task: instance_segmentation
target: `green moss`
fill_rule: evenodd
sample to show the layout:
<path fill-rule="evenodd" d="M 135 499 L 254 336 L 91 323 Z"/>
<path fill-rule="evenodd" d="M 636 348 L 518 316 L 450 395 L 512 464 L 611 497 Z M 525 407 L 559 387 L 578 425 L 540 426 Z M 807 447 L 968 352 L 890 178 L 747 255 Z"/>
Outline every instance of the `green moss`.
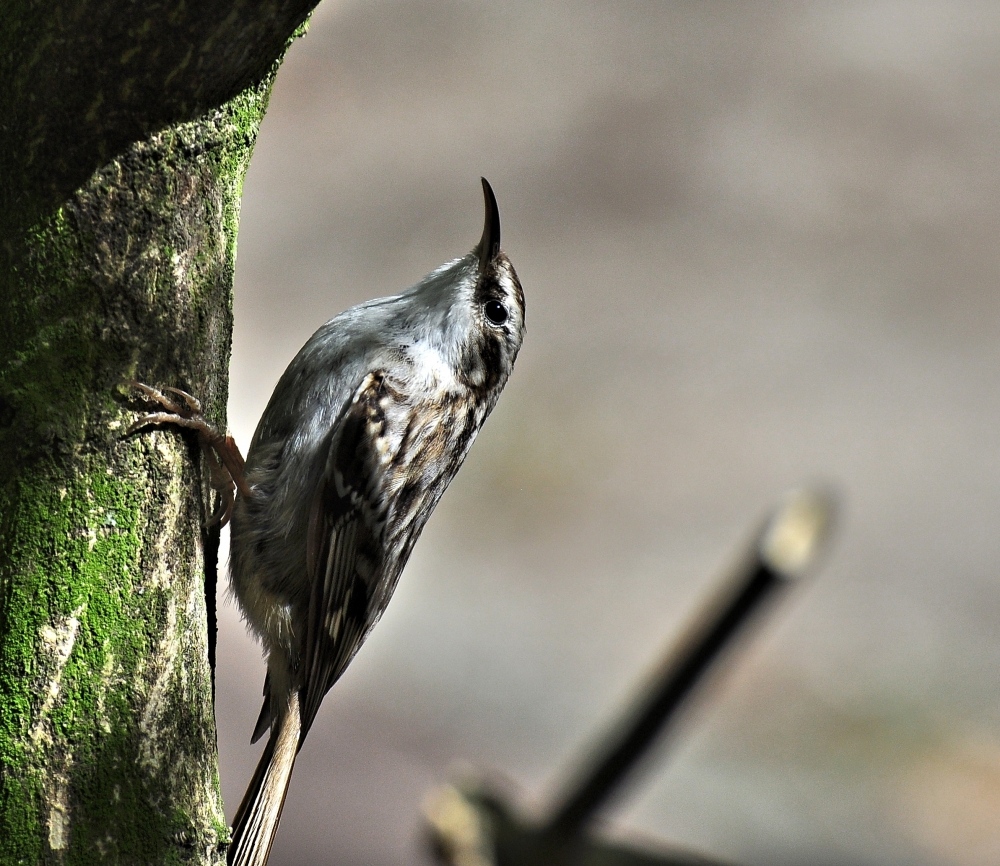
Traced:
<path fill-rule="evenodd" d="M 50 833 L 37 809 L 56 766 L 63 771 L 75 814 L 65 862 L 92 863 L 97 850 L 114 862 L 137 850 L 147 852 L 151 862 L 166 862 L 180 839 L 196 848 L 217 847 L 226 836 L 219 806 L 201 827 L 174 805 L 174 794 L 200 791 L 218 778 L 214 762 L 206 769 L 201 755 L 214 753 L 214 734 L 204 657 L 189 659 L 184 635 L 205 625 L 185 620 L 188 599 L 200 575 L 193 573 L 156 576 L 143 554 L 167 527 L 151 525 L 142 477 L 122 471 L 150 448 L 148 442 L 121 443 L 127 458 L 114 468 L 93 456 L 66 484 L 66 475 L 42 470 L 5 502 L 6 561 L 25 563 L 17 573 L 5 572 L 7 622 L 0 665 L 0 761 L 21 772 L 0 774 L 0 862 L 38 862 L 36 845 Z M 156 706 L 149 683 L 163 689 L 158 714 L 174 723 L 167 740 L 158 745 L 143 728 L 142 716 Z M 45 643 L 45 632 L 61 631 L 74 634 L 72 649 L 64 660 Z M 171 641 L 178 649 L 164 661 L 154 650 Z M 180 684 L 181 665 L 193 681 L 187 689 Z M 57 700 L 45 701 L 52 682 L 58 685 Z M 190 529 L 196 515 L 188 508 L 183 521 Z M 195 550 L 181 551 L 177 561 L 197 556 Z M 162 672 L 150 678 L 149 665 L 162 665 Z"/>
<path fill-rule="evenodd" d="M 192 443 L 169 431 L 121 438 L 132 418 L 119 384 L 128 377 L 187 388 L 201 397 L 210 419 L 224 426 L 239 201 L 245 176 L 278 63 L 264 80 L 198 121 L 171 126 L 131 146 L 22 237 L 0 242 L 0 425 L 0 863 L 222 862 L 229 834 L 221 804 L 207 650 L 202 559 L 205 484 Z"/>
<path fill-rule="evenodd" d="M 189 445 L 171 432 L 119 438 L 131 415 L 123 412 L 119 382 L 137 376 L 198 391 L 212 417 L 224 423 L 232 284 L 242 183 L 267 100 L 270 79 L 199 122 L 165 130 L 105 167 L 70 201 L 32 229 L 1 298 L 4 341 L 0 356 L 0 435 L 0 779 L 0 863 L 187 862 L 219 861 L 229 836 L 219 795 L 200 554 L 204 488 Z"/>

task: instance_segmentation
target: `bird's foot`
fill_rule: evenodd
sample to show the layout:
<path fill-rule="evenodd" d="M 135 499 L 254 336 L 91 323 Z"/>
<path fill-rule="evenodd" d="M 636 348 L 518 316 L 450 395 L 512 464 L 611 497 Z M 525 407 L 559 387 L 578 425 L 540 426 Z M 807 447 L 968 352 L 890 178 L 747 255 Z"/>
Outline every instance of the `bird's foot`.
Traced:
<path fill-rule="evenodd" d="M 219 503 L 207 524 L 224 526 L 230 519 L 234 505 L 236 491 L 245 496 L 250 493 L 244 474 L 245 462 L 232 436 L 219 432 L 203 418 L 201 402 L 189 393 L 173 387 L 165 387 L 162 391 L 134 380 L 123 383 L 141 393 L 147 402 L 160 408 L 148 413 L 133 423 L 126 431 L 126 436 L 152 425 L 171 425 L 193 430 L 210 467 L 212 488 L 219 493 Z"/>

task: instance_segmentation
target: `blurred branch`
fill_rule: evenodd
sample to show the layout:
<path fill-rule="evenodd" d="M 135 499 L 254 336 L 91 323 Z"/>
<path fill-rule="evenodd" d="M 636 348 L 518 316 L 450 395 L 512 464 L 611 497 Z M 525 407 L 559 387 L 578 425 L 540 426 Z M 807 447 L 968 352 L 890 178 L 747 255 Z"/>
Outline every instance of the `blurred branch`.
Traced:
<path fill-rule="evenodd" d="M 625 785 L 655 741 L 663 735 L 709 671 L 766 604 L 813 565 L 828 536 L 835 507 L 830 497 L 818 491 L 792 493 L 768 518 L 722 593 L 657 667 L 651 683 L 585 760 L 548 818 L 536 823 L 521 821 L 498 795 L 447 787 L 430 799 L 427 813 L 433 844 L 441 860 L 453 866 L 534 866 L 564 864 L 575 866 L 688 866 L 712 862 L 684 853 L 648 853 L 605 842 L 587 832 L 600 812 L 624 792 Z"/>
<path fill-rule="evenodd" d="M 441 861 L 449 866 L 724 866 L 719 861 L 709 860 L 687 852 L 673 851 L 645 852 L 595 838 L 557 838 L 536 824 L 521 819 L 494 793 L 446 786 L 434 792 L 425 809 L 431 832 L 432 849 Z"/>

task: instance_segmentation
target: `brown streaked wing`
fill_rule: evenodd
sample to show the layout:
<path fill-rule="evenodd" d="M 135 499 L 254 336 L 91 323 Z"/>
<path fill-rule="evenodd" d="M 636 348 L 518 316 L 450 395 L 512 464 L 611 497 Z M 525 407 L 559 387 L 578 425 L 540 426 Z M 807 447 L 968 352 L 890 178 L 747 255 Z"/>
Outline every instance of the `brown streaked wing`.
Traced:
<path fill-rule="evenodd" d="M 318 486 L 310 516 L 307 557 L 312 589 L 309 607 L 306 639 L 300 664 L 300 699 L 303 739 L 308 731 L 327 691 L 343 673 L 368 630 L 373 613 L 370 602 L 371 589 L 382 569 L 382 538 L 385 522 L 385 507 L 381 495 L 384 488 L 378 440 L 385 432 L 386 421 L 383 401 L 387 396 L 381 372 L 369 373 L 342 412 L 330 438 L 325 472 Z"/>

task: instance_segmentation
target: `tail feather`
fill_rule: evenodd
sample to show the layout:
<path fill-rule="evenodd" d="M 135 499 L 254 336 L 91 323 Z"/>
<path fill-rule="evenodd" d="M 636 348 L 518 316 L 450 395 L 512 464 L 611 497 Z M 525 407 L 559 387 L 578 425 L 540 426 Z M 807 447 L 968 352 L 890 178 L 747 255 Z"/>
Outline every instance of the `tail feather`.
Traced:
<path fill-rule="evenodd" d="M 267 731 L 271 724 L 270 697 L 269 692 L 265 692 L 262 707 L 250 741 L 251 745 L 256 743 Z"/>
<path fill-rule="evenodd" d="M 227 866 L 265 866 L 277 829 L 300 740 L 301 720 L 297 693 L 293 692 L 285 712 L 271 725 L 271 734 L 236 816 L 233 826 L 233 838 L 228 851 Z"/>

